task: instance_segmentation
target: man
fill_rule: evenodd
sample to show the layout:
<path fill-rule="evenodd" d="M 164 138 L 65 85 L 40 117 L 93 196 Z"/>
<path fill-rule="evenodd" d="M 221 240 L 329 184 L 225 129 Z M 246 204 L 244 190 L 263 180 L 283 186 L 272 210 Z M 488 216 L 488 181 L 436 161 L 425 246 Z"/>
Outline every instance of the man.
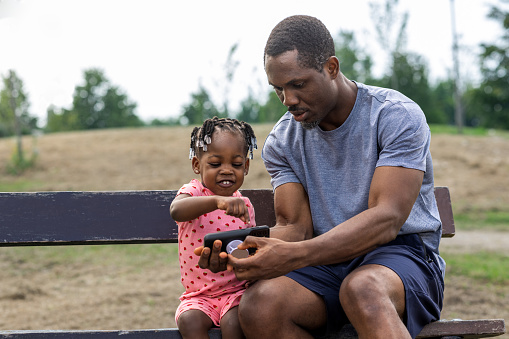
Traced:
<path fill-rule="evenodd" d="M 434 197 L 432 164 L 429 150 L 430 132 L 421 109 L 412 101 L 396 91 L 369 86 L 348 80 L 341 72 L 330 33 L 318 19 L 307 16 L 294 16 L 281 21 L 272 31 L 265 48 L 264 61 L 268 79 L 288 111 L 276 124 L 263 146 L 262 158 L 270 175 L 275 194 L 276 225 L 271 231 L 271 239 L 248 237 L 240 248 L 257 247 L 257 254 L 245 260 L 219 254 L 218 248 L 203 252 L 200 265 L 215 270 L 223 270 L 227 262 L 240 280 L 258 280 L 244 293 L 239 310 L 241 325 L 247 338 L 307 338 L 318 337 L 339 330 L 344 323 L 351 322 L 361 338 L 414 338 L 426 323 L 439 319 L 443 295 L 443 273 L 445 264 L 437 253 L 441 234 L 441 224 Z"/>

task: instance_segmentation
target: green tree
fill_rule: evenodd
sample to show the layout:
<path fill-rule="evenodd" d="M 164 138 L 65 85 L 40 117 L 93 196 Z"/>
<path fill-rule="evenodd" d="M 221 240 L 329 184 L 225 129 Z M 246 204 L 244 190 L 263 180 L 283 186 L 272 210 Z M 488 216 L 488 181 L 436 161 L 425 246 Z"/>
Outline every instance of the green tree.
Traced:
<path fill-rule="evenodd" d="M 415 53 L 406 52 L 393 55 L 392 74 L 382 79 L 382 85 L 389 88 L 392 84 L 396 85 L 394 88 L 410 98 L 418 104 L 425 113 L 428 123 L 442 124 L 448 122 L 444 112 L 437 109 L 434 94 L 429 82 L 428 73 L 429 73 L 427 64 L 424 58 L 420 55 Z M 393 79 L 397 79 L 396 83 Z"/>
<path fill-rule="evenodd" d="M 94 129 L 120 127 L 136 127 L 144 125 L 135 113 L 137 105 L 129 99 L 125 93 L 117 86 L 111 84 L 101 69 L 90 69 L 84 71 L 84 84 L 76 86 L 74 91 L 72 108 L 70 110 L 64 109 L 59 110 L 54 107 L 50 107 L 48 111 L 48 117 L 47 128 L 49 131 L 74 130 Z"/>
<path fill-rule="evenodd" d="M 281 116 L 288 110 L 282 103 L 275 92 L 275 91 L 271 90 L 268 94 L 268 98 L 264 105 L 263 104 L 260 108 L 258 120 L 260 122 L 273 122 L 278 121 Z"/>
<path fill-rule="evenodd" d="M 498 21 L 503 27 L 503 34 L 498 45 L 492 44 L 481 44 L 482 52 L 480 56 L 481 64 L 482 84 L 476 89 L 468 89 L 466 96 L 466 116 L 468 120 L 478 123 L 482 126 L 490 128 L 500 128 L 509 129 L 509 11 L 501 9 L 493 6 L 489 14 L 489 18 Z"/>
<path fill-rule="evenodd" d="M 215 116 L 221 117 L 225 117 L 228 115 L 223 112 L 220 112 L 215 105 L 211 99 L 207 90 L 200 84 L 197 92 L 191 94 L 191 102 L 183 107 L 183 113 L 180 120 L 185 125 L 189 124 L 194 125 L 201 125 L 204 120 L 211 118 Z"/>
<path fill-rule="evenodd" d="M 82 129 L 78 121 L 77 115 L 71 110 L 63 108 L 59 108 L 53 105 L 50 105 L 47 110 L 47 118 L 46 131 L 50 132 L 79 130 Z"/>
<path fill-rule="evenodd" d="M 455 123 L 455 105 L 453 97 L 454 91 L 454 79 L 446 79 L 438 82 L 432 89 L 432 96 L 433 98 L 432 103 L 433 103 L 430 114 L 434 116 L 441 116 L 440 121 L 447 124 L 454 125 Z"/>
<path fill-rule="evenodd" d="M 15 151 L 12 155 L 11 160 L 7 165 L 7 170 L 13 174 L 18 174 L 30 167 L 34 165 L 37 154 L 35 152 L 29 157 L 26 158 L 22 143 L 22 134 L 27 134 L 36 129 L 37 119 L 29 115 L 29 105 L 28 97 L 23 88 L 23 83 L 13 70 L 9 70 L 8 75 L 3 78 L 4 88 L 0 93 L 0 132 L 5 136 L 16 135 L 16 147 Z"/>
<path fill-rule="evenodd" d="M 30 115 L 29 110 L 30 104 L 28 98 L 28 96 L 23 87 L 23 82 L 13 70 L 9 70 L 7 76 L 2 76 L 3 84 L 3 88 L 0 92 L 0 137 L 16 135 L 20 136 L 23 134 L 30 134 L 33 130 L 37 128 L 37 118 Z"/>
<path fill-rule="evenodd" d="M 373 62 L 371 56 L 366 53 L 363 49 L 359 47 L 353 31 L 340 31 L 337 38 L 335 40 L 336 57 L 339 59 L 341 72 L 349 79 L 365 83 L 370 83 L 373 81 L 372 70 Z"/>
<path fill-rule="evenodd" d="M 180 125 L 180 119 L 177 117 L 168 117 L 170 118 L 162 119 L 156 118 L 151 120 L 149 124 L 149 126 L 159 127 L 162 126 L 176 126 Z"/>
<path fill-rule="evenodd" d="M 241 107 L 239 112 L 236 117 L 239 121 L 240 120 L 251 123 L 255 122 L 259 122 L 260 116 L 260 110 L 261 108 L 259 102 L 255 98 L 251 90 L 249 90 L 248 97 L 241 102 Z"/>
<path fill-rule="evenodd" d="M 493 127 L 488 124 L 485 118 L 490 110 L 490 105 L 484 97 L 485 93 L 478 87 L 471 86 L 467 86 L 467 87 L 463 95 L 463 101 L 465 109 L 464 112 L 464 122 L 466 126 L 471 126 L 475 127 L 479 126 L 486 127 Z"/>

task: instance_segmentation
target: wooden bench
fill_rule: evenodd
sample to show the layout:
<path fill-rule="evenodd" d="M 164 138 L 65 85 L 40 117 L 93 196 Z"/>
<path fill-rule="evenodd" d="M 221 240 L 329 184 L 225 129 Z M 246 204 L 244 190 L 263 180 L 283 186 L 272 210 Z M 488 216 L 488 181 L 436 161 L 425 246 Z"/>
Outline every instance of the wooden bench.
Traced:
<path fill-rule="evenodd" d="M 175 222 L 170 219 L 169 206 L 177 191 L 119 191 L 117 192 L 50 192 L 28 193 L 0 193 L 0 246 L 34 246 L 124 244 L 159 243 L 176 243 L 178 231 Z M 29 331 L 8 330 L 0 331 L 0 338 L 28 338 L 32 339 L 53 338 L 92 338 L 101 339 L 121 337 L 126 339 L 137 338 L 155 339 L 160 338 L 181 339 L 178 329 L 173 328 L 155 329 L 102 331 L 94 330 L 51 330 Z M 426 326 L 417 338 L 480 338 L 497 336 L 505 333 L 504 319 L 491 319 L 489 320 L 467 320 L 437 321 Z M 242 193 L 250 198 L 256 209 L 257 224 L 275 225 L 272 190 L 264 189 L 258 190 L 243 190 Z M 443 225 L 443 237 L 453 237 L 455 230 L 449 191 L 446 187 L 437 187 L 435 193 Z M 330 339 L 357 338 L 356 333 L 352 326 L 345 326 L 341 332 Z M 214 329 L 209 332 L 211 338 L 217 339 L 221 338 L 219 329 Z"/>

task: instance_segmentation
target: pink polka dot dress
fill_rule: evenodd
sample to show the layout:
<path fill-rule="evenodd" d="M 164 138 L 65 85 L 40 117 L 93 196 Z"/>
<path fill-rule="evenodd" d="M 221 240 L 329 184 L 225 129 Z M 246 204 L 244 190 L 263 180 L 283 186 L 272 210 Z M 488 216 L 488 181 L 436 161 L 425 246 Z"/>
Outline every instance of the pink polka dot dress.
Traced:
<path fill-rule="evenodd" d="M 254 209 L 250 201 L 247 197 L 243 197 L 237 190 L 232 196 L 244 198 L 249 210 L 250 222 L 247 224 L 238 218 L 226 215 L 224 211 L 219 209 L 201 216 L 193 220 L 185 222 L 177 222 L 179 231 L 179 258 L 181 274 L 181 281 L 186 290 L 180 297 L 181 301 L 197 296 L 217 297 L 225 294 L 234 293 L 240 290 L 244 289 L 245 281 L 238 281 L 233 272 L 226 271 L 215 273 L 199 268 L 198 263 L 199 257 L 193 253 L 194 249 L 203 245 L 204 236 L 209 233 L 246 228 L 255 226 L 255 216 Z M 199 180 L 193 179 L 190 183 L 183 186 L 177 194 L 188 194 L 192 196 L 210 196 L 215 194 L 203 186 Z"/>

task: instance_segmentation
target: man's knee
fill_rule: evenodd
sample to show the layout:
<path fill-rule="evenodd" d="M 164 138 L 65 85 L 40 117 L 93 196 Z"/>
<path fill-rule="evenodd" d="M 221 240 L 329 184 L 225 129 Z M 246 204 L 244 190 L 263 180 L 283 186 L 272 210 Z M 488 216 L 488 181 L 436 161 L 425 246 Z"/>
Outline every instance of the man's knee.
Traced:
<path fill-rule="evenodd" d="M 353 311 L 362 313 L 366 313 L 371 311 L 375 312 L 379 306 L 383 308 L 389 304 L 393 305 L 397 312 L 400 316 L 404 311 L 405 305 L 405 297 L 404 286 L 398 275 L 387 267 L 376 265 L 366 265 L 356 270 L 346 277 L 341 286 L 340 293 L 340 300 L 345 312 Z"/>
<path fill-rule="evenodd" d="M 358 271 L 353 272 L 345 278 L 341 286 L 340 291 L 340 301 L 346 300 L 350 301 L 350 302 L 367 298 L 367 295 L 373 293 L 372 289 L 373 290 L 377 290 L 377 278 L 374 273 L 368 270 Z"/>
<path fill-rule="evenodd" d="M 279 301 L 281 299 L 281 293 L 278 289 L 278 284 L 275 284 L 271 279 L 258 282 L 246 290 L 243 295 L 239 307 L 239 318 L 249 318 L 250 320 L 254 319 L 258 319 L 268 314 L 274 315 L 280 306 Z"/>
<path fill-rule="evenodd" d="M 246 337 L 264 335 L 268 333 L 276 333 L 279 325 L 287 312 L 281 311 L 284 306 L 285 294 L 281 289 L 277 282 L 278 278 L 275 279 L 259 281 L 245 291 L 241 299 L 238 310 L 238 315 L 240 324 L 246 336 Z"/>

